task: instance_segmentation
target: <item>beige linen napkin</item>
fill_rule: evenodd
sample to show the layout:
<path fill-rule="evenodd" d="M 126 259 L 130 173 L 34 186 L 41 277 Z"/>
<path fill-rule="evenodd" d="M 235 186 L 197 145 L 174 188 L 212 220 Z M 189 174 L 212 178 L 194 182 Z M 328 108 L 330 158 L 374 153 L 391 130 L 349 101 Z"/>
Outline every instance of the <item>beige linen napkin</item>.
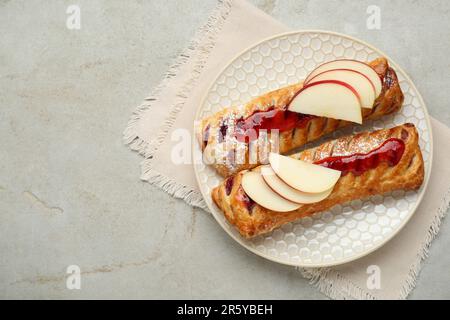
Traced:
<path fill-rule="evenodd" d="M 142 164 L 142 179 L 158 186 L 175 197 L 184 199 L 188 204 L 208 210 L 197 186 L 192 166 L 187 164 L 175 165 L 171 160 L 171 149 L 176 142 L 171 141 L 171 133 L 176 129 L 182 128 L 192 132 L 195 113 L 206 90 L 225 64 L 246 48 L 269 36 L 288 31 L 288 28 L 243 0 L 225 0 L 220 2 L 206 23 L 198 32 L 194 39 L 169 70 L 162 82 L 133 114 L 124 133 L 125 142 L 133 149 L 141 153 L 145 158 Z M 438 231 L 440 222 L 449 206 L 450 198 L 450 167 L 446 165 L 450 152 L 447 145 L 450 140 L 450 129 L 436 120 L 432 119 L 432 124 L 434 143 L 433 168 L 425 197 L 411 220 L 397 236 L 382 248 L 363 258 L 344 265 L 330 268 L 308 269 L 298 270 L 324 293 L 332 298 L 341 299 L 347 298 L 368 299 L 391 299 L 406 298 L 415 285 L 421 262 L 426 256 L 428 247 Z M 380 289 L 368 289 L 367 283 L 368 277 L 367 268 L 373 265 L 378 266 L 382 272 Z"/>

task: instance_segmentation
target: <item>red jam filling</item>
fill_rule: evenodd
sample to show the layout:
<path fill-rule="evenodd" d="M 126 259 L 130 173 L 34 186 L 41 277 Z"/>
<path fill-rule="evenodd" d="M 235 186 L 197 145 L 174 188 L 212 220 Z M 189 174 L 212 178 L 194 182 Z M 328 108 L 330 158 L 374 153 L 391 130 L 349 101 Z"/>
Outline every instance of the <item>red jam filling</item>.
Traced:
<path fill-rule="evenodd" d="M 229 177 L 226 181 L 225 187 L 226 189 L 226 195 L 229 196 L 232 190 L 233 183 L 234 179 L 233 175 L 232 177 Z"/>
<path fill-rule="evenodd" d="M 290 110 L 278 109 L 272 107 L 265 111 L 257 111 L 246 118 L 241 118 L 237 120 L 235 134 L 238 141 L 243 142 L 247 142 L 255 140 L 258 138 L 260 130 L 268 130 L 266 131 L 277 129 L 281 132 L 291 130 L 295 128 L 303 127 L 314 116 L 288 111 Z"/>
<path fill-rule="evenodd" d="M 388 88 L 391 88 L 394 84 L 396 80 L 396 79 L 395 73 L 392 68 L 388 68 L 383 78 L 382 79 L 383 84 Z"/>
<path fill-rule="evenodd" d="M 352 154 L 354 155 L 342 156 L 328 157 L 313 163 L 333 169 L 341 171 L 343 176 L 351 171 L 355 175 L 360 175 L 366 171 L 377 167 L 382 162 L 386 162 L 390 166 L 394 166 L 398 164 L 404 152 L 405 146 L 404 142 L 401 140 L 396 138 L 392 138 L 385 141 L 382 145 L 366 154 L 360 153 Z"/>
<path fill-rule="evenodd" d="M 235 124 L 235 130 L 234 135 L 239 142 L 244 142 L 248 143 L 255 140 L 259 137 L 260 130 L 267 130 L 267 131 L 276 129 L 281 132 L 303 127 L 307 124 L 309 120 L 315 118 L 315 116 L 298 113 L 283 109 L 276 109 L 272 107 L 265 111 L 257 111 L 245 118 L 242 117 L 237 120 Z M 219 142 L 222 142 L 227 133 L 228 127 L 225 123 L 221 123 L 219 130 Z"/>
<path fill-rule="evenodd" d="M 241 192 L 238 192 L 237 195 L 237 200 L 242 201 L 245 205 L 248 211 L 251 213 L 253 208 L 256 204 L 245 192 L 242 188 Z"/>
<path fill-rule="evenodd" d="M 243 187 L 239 187 L 241 188 L 237 194 L 237 198 L 238 200 L 243 202 L 250 214 L 253 208 L 256 204 L 245 192 L 242 188 Z M 232 176 L 227 179 L 225 183 L 225 188 L 226 194 L 228 197 L 231 193 L 233 185 L 234 180 L 234 176 Z"/>
<path fill-rule="evenodd" d="M 206 148 L 207 145 L 209 140 L 210 130 L 210 125 L 208 124 L 204 130 L 203 133 L 203 138 L 202 136 L 203 144 L 203 149 Z"/>

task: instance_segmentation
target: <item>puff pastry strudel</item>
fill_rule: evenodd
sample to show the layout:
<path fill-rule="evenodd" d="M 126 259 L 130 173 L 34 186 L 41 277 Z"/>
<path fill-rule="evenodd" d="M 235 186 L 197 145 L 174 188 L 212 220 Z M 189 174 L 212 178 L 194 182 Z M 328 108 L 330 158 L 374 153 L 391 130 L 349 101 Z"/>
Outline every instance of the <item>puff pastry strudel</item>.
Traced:
<path fill-rule="evenodd" d="M 394 128 L 362 133 L 333 140 L 311 149 L 306 150 L 292 156 L 297 159 L 318 164 L 333 158 L 356 155 L 360 156 L 380 149 L 382 145 L 388 141 L 395 142 L 399 147 L 395 154 L 388 154 L 396 159 L 396 164 L 380 156 L 373 157 L 370 163 L 359 162 L 356 167 L 349 167 L 344 169 L 331 194 L 322 201 L 310 204 L 304 204 L 296 210 L 288 212 L 275 212 L 262 207 L 249 198 L 243 189 L 241 183 L 242 176 L 247 170 L 242 171 L 235 175 L 228 178 L 212 191 L 212 199 L 224 214 L 228 221 L 235 226 L 243 237 L 250 238 L 270 231 L 284 224 L 309 215 L 326 210 L 335 205 L 377 194 L 381 194 L 395 190 L 411 190 L 420 188 L 424 178 L 424 165 L 421 152 L 418 143 L 418 134 L 413 124 L 405 124 Z M 251 170 L 260 170 L 260 166 Z M 394 152 L 389 150 L 385 152 Z"/>

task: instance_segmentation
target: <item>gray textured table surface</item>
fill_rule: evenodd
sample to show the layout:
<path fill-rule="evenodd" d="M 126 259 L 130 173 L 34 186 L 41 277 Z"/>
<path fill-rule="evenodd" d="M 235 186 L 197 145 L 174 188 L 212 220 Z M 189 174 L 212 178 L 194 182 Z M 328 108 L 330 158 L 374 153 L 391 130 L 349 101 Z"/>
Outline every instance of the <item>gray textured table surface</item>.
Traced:
<path fill-rule="evenodd" d="M 0 1 L 0 7 L 0 185 L 0 298 L 293 298 L 326 299 L 292 268 L 269 262 L 243 249 L 227 236 L 211 216 L 186 204 L 139 180 L 141 157 L 122 144 L 122 132 L 132 111 L 159 81 L 172 60 L 184 47 L 215 5 L 215 1 L 137 1 L 78 0 L 81 10 L 81 30 L 66 29 L 67 7 L 73 1 Z M 324 29 L 347 33 L 363 39 L 384 50 L 410 74 L 426 101 L 431 115 L 450 125 L 448 106 L 450 35 L 448 18 L 450 7 L 449 1 L 255 1 L 257 6 L 293 28 Z M 425 262 L 412 298 L 450 298 L 450 254 L 450 225 L 447 219 L 431 248 L 429 257 Z M 73 264 L 79 265 L 83 273 L 81 290 L 67 290 L 66 285 L 66 267 Z M 372 3 L 381 8 L 381 30 L 368 30 L 366 9 Z"/>

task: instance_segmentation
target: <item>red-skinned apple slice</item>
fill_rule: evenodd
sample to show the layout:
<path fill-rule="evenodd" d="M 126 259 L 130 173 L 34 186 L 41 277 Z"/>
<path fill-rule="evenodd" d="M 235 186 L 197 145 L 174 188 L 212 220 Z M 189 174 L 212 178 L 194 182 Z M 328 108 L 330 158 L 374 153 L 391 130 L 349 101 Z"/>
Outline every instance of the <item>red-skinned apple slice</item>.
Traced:
<path fill-rule="evenodd" d="M 332 70 L 328 70 L 318 74 L 309 80 L 308 85 L 319 81 L 330 80 L 335 80 L 342 81 L 350 85 L 357 91 L 359 96 L 361 100 L 361 103 L 364 108 L 372 109 L 375 99 L 375 88 L 371 81 L 363 74 L 357 71 L 349 69 L 336 69 Z"/>
<path fill-rule="evenodd" d="M 312 83 L 306 86 L 293 98 L 288 107 L 289 111 L 318 116 L 355 122 L 360 124 L 362 123 L 361 104 L 360 98 L 354 88 L 345 82 L 334 80 L 325 80 Z"/>
<path fill-rule="evenodd" d="M 287 200 L 276 193 L 268 186 L 262 177 L 260 172 L 256 171 L 249 171 L 244 173 L 242 179 L 241 183 L 244 190 L 249 197 L 258 204 L 270 210 L 280 212 L 285 212 L 292 211 L 297 209 L 302 205 Z"/>
<path fill-rule="evenodd" d="M 274 153 L 270 153 L 269 158 L 269 162 L 271 167 L 278 177 L 291 187 L 297 190 L 308 193 L 322 193 L 334 187 L 341 175 L 341 171 L 335 170 L 289 157 Z"/>
<path fill-rule="evenodd" d="M 293 202 L 302 204 L 306 204 L 319 202 L 323 200 L 329 196 L 332 192 L 333 188 L 320 193 L 308 193 L 297 190 L 288 185 L 281 179 L 280 179 L 269 165 L 261 167 L 261 174 L 263 178 L 270 188 L 284 198 Z"/>
<path fill-rule="evenodd" d="M 311 72 L 305 80 L 304 84 L 308 84 L 311 79 L 315 76 L 325 71 L 336 69 L 349 69 L 354 70 L 360 72 L 366 76 L 371 81 L 375 88 L 375 97 L 378 97 L 381 92 L 382 88 L 382 82 L 379 76 L 374 69 L 367 64 L 363 62 L 355 60 L 347 59 L 336 60 L 327 62 L 319 66 Z"/>

